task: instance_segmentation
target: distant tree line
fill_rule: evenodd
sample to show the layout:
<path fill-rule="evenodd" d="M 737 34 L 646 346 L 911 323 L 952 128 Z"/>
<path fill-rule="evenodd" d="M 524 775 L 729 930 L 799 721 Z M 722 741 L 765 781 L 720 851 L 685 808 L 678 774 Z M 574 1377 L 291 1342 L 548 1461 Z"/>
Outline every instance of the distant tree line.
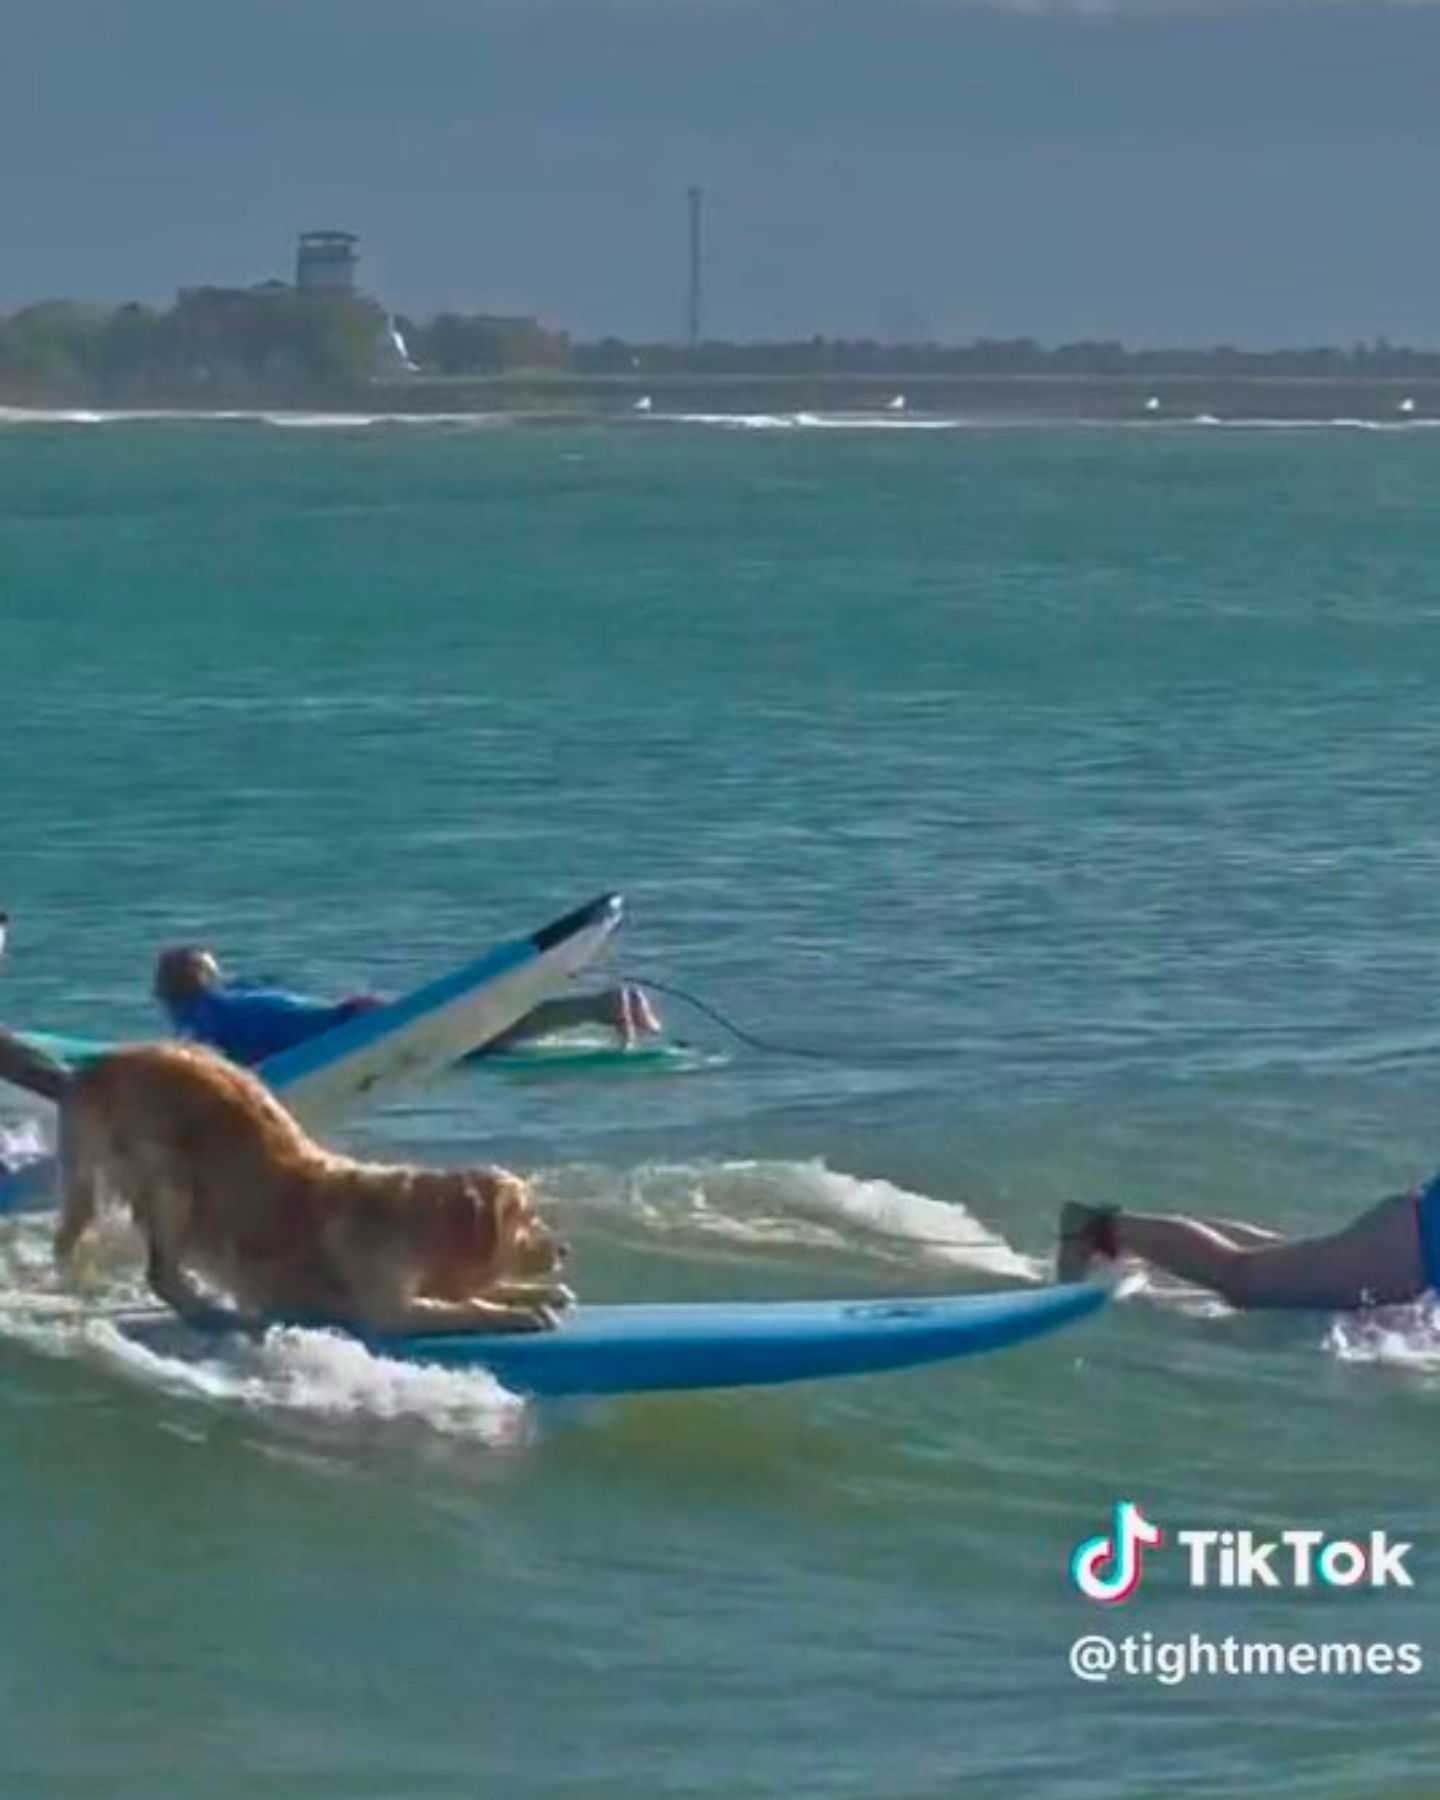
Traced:
<path fill-rule="evenodd" d="M 423 323 L 403 317 L 396 322 L 406 350 L 417 371 L 446 377 L 497 375 L 515 371 L 567 371 L 572 365 L 571 345 L 565 335 L 547 330 L 531 318 L 443 313 Z"/>
<path fill-rule="evenodd" d="M 251 289 L 205 287 L 183 290 L 169 309 L 130 304 L 113 309 L 60 300 L 44 301 L 0 317 L 0 398 L 14 403 L 175 401 L 186 402 L 343 398 L 375 381 L 418 373 L 441 375 L 491 375 L 517 369 L 553 370 L 568 366 L 568 340 L 525 319 L 443 314 L 426 322 L 394 321 L 378 303 L 362 295 L 304 292 L 278 282 Z"/>
<path fill-rule="evenodd" d="M 372 370 L 387 334 L 387 315 L 374 303 L 356 296 L 313 296 L 278 285 L 254 290 L 203 288 L 185 291 L 168 310 L 132 304 L 110 309 L 62 301 L 45 301 L 0 318 L 0 392 L 10 399 L 142 401 L 154 397 L 199 400 L 296 390 L 306 393 L 339 387 Z"/>
<path fill-rule="evenodd" d="M 909 344 L 822 337 L 771 343 L 706 342 L 694 347 L 616 339 L 578 344 L 528 318 L 446 312 L 425 320 L 392 319 L 376 301 L 360 295 L 302 292 L 278 282 L 247 289 L 204 287 L 184 290 L 168 309 L 131 304 L 111 309 L 55 299 L 0 316 L 0 400 L 15 403 L 199 404 L 320 400 L 342 402 L 377 382 L 445 381 L 518 375 L 653 379 L 665 377 L 986 376 L 1095 377 L 1151 376 L 1393 378 L 1440 375 L 1440 353 L 1392 345 L 1383 339 L 1353 346 L 1256 351 L 1235 348 L 1128 350 L 1116 341 L 1085 341 L 1047 348 L 1031 339 L 981 339 L 967 345 Z"/>

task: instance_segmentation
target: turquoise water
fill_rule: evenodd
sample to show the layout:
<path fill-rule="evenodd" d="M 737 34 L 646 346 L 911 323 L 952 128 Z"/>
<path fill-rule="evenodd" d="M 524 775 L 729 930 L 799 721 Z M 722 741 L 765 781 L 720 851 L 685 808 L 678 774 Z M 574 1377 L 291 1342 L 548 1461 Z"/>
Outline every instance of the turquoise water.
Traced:
<path fill-rule="evenodd" d="M 3 894 L 16 920 L 2 1015 L 22 1025 L 107 1034 L 148 1029 L 147 964 L 164 941 L 203 938 L 237 967 L 325 990 L 407 984 L 611 886 L 631 902 L 619 964 L 695 991 L 756 1033 L 821 1055 L 762 1055 L 668 1001 L 675 1030 L 730 1060 L 672 1076 L 458 1074 L 342 1139 L 375 1154 L 502 1158 L 538 1172 L 591 1298 L 882 1293 L 994 1286 L 1038 1273 L 1059 1201 L 1075 1192 L 1150 1200 L 1302 1228 L 1330 1223 L 1435 1164 L 1440 798 L 1432 738 L 1440 639 L 1440 437 L 1416 431 L 468 429 L 281 430 L 258 423 L 31 426 L 0 431 L 0 716 L 5 720 Z M 126 1245 L 102 1245 L 83 1309 L 53 1287 L 40 1226 L 0 1235 L 0 1514 L 4 1520 L 0 1789 L 18 1794 L 529 1796 L 1411 1794 L 1434 1790 L 1434 1678 L 1076 1684 L 1065 1660 L 1084 1630 L 1440 1643 L 1440 1332 L 1422 1308 L 1375 1324 L 1239 1320 L 1151 1288 L 1070 1334 L 1006 1355 L 870 1382 L 535 1413 L 479 1378 L 406 1371 L 304 1336 L 188 1365 L 144 1357 L 94 1316 L 139 1291 Z M 1127 1495 L 1165 1524 L 1387 1530 L 1416 1542 L 1413 1593 L 1193 1595 L 1164 1560 L 1119 1618 L 1069 1589 L 1067 1555 Z"/>

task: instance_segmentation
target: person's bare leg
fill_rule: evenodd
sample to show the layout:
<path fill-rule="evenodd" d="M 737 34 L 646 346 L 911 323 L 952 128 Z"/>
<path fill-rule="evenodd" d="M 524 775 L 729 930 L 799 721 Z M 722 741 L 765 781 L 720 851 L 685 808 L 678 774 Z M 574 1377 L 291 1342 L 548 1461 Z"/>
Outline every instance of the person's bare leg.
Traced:
<path fill-rule="evenodd" d="M 1196 1221 L 1217 1236 L 1226 1240 L 1239 1247 L 1266 1247 L 1287 1241 L 1285 1234 L 1249 1222 L 1220 1218 L 1203 1217 Z"/>
<path fill-rule="evenodd" d="M 1238 1243 L 1206 1222 L 1188 1218 L 1125 1213 L 1104 1214 L 1095 1209 L 1068 1207 L 1062 1215 L 1061 1274 L 1073 1279 L 1096 1253 L 1135 1256 L 1185 1280 L 1210 1289 L 1238 1307 L 1341 1309 L 1412 1300 L 1425 1290 L 1426 1282 L 1412 1198 L 1396 1195 L 1377 1204 L 1340 1232 L 1306 1239 Z"/>
<path fill-rule="evenodd" d="M 625 984 L 618 990 L 622 1035 L 628 1045 L 643 1036 L 659 1035 L 663 1029 L 661 1020 L 643 989 L 633 984 Z"/>

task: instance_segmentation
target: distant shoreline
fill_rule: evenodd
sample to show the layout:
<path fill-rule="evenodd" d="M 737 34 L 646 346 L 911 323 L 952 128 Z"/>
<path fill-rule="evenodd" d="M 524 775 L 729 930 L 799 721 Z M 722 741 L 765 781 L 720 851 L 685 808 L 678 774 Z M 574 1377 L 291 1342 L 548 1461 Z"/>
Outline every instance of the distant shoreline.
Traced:
<path fill-rule="evenodd" d="M 1397 417 L 1402 401 L 1412 399 L 1417 414 L 1440 414 L 1440 379 L 1287 376 L 1015 374 L 957 375 L 890 372 L 863 375 L 653 374 L 639 370 L 626 375 L 509 375 L 490 378 L 375 384 L 371 397 L 385 396 L 384 410 L 434 411 L 563 409 L 609 412 L 631 408 L 644 397 L 657 414 L 880 412 L 902 396 L 906 411 L 975 419 L 998 418 L 1115 420 L 1147 416 L 1147 401 L 1158 399 L 1158 416 L 1277 418 Z"/>
<path fill-rule="evenodd" d="M 1035 422 L 1216 419 L 1226 420 L 1369 421 L 1440 418 L 1440 377 L 1377 377 L 1021 373 L 960 376 L 903 372 L 821 375 L 655 373 L 641 370 L 625 374 L 511 373 L 487 377 L 399 378 L 328 391 L 165 395 L 0 394 L 0 411 L 18 414 L 158 416 L 295 414 L 337 417 L 505 415 L 536 419 L 615 419 L 619 417 L 891 413 L 895 416 L 943 416 L 971 423 L 1014 420 Z"/>

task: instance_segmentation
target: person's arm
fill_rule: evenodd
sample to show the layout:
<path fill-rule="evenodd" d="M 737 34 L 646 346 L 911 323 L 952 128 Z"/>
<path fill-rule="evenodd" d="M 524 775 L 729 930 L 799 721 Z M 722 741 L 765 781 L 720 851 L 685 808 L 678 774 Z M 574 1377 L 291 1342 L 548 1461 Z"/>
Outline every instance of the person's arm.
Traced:
<path fill-rule="evenodd" d="M 62 1098 L 71 1080 L 71 1072 L 63 1063 L 28 1044 L 10 1032 L 0 1029 L 0 1078 L 40 1097 L 56 1102 Z"/>

